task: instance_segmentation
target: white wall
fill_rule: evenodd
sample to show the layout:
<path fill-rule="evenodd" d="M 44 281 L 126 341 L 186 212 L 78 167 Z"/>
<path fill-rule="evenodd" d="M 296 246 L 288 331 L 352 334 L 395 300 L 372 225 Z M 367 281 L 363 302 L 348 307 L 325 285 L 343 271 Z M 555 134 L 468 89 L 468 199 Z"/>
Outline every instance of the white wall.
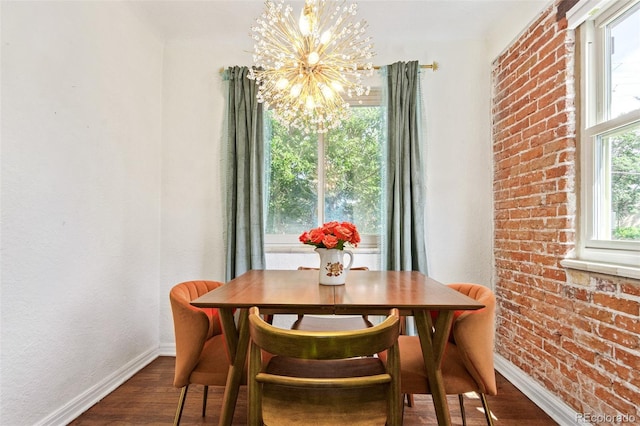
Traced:
<path fill-rule="evenodd" d="M 2 2 L 2 223 L 1 376 L 0 425 L 65 424 L 64 415 L 83 405 L 78 398 L 126 373 L 126 368 L 154 357 L 158 346 L 160 160 L 162 84 L 162 44 L 121 2 Z"/>
<path fill-rule="evenodd" d="M 218 42 L 204 41 L 177 42 L 166 43 L 164 58 L 164 96 L 162 168 L 162 234 L 163 238 L 160 273 L 160 337 L 161 353 L 175 353 L 173 326 L 168 296 L 171 287 L 180 282 L 195 279 L 205 279 L 221 281 L 225 280 L 224 223 L 224 201 L 225 193 L 223 185 L 224 167 L 222 163 L 222 133 L 225 98 L 220 70 L 224 66 L 240 60 L 237 55 L 238 48 L 220 46 Z"/>

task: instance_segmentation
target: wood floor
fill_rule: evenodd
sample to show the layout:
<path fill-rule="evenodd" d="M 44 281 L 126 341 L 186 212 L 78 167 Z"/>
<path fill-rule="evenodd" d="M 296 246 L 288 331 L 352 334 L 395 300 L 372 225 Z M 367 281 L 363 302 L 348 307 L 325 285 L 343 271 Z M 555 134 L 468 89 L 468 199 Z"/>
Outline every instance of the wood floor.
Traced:
<path fill-rule="evenodd" d="M 74 426 L 93 425 L 172 425 L 180 391 L 172 386 L 174 363 L 174 357 L 160 357 L 70 424 Z M 544 426 L 557 424 L 541 410 L 501 376 L 497 374 L 498 384 L 498 396 L 488 397 L 489 406 L 494 416 L 495 425 L 513 425 Z M 201 417 L 203 387 L 199 386 L 190 386 L 181 423 L 181 425 L 217 425 L 223 392 L 223 388 L 210 388 L 209 392 L 206 417 Z M 415 405 L 404 409 L 404 425 L 437 425 L 430 396 L 415 395 Z M 465 396 L 465 406 L 468 426 L 486 425 L 479 399 Z M 246 388 L 242 386 L 233 425 L 246 425 Z M 457 397 L 452 395 L 449 400 L 453 425 L 462 425 Z"/>

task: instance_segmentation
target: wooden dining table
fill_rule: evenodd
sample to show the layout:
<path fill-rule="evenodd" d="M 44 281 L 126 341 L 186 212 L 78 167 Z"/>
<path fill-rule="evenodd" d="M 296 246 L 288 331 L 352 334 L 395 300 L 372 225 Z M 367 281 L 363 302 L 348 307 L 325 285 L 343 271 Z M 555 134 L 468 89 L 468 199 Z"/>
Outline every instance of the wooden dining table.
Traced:
<path fill-rule="evenodd" d="M 349 271 L 344 285 L 331 286 L 318 284 L 318 271 L 308 270 L 250 270 L 216 289 L 192 301 L 193 306 L 204 308 L 218 308 L 231 360 L 231 364 L 225 389 L 220 425 L 231 425 L 244 370 L 249 343 L 248 310 L 254 306 L 270 313 L 303 314 L 357 314 L 386 315 L 391 308 L 397 308 L 402 316 L 414 316 L 416 329 L 419 336 L 434 406 L 439 425 L 450 425 L 451 421 L 440 367 L 455 310 L 476 310 L 485 306 L 421 273 L 410 271 Z M 430 311 L 440 312 L 435 321 L 431 318 Z"/>

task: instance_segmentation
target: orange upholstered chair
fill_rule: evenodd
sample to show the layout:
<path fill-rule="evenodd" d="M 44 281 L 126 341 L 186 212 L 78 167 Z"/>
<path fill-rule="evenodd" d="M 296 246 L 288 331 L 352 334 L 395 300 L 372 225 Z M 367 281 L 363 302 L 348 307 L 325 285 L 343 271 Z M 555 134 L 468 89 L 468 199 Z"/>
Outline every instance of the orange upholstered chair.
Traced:
<path fill-rule="evenodd" d="M 455 313 L 450 336 L 442 363 L 442 374 L 446 394 L 458 394 L 463 422 L 466 424 L 462 394 L 473 391 L 480 395 L 488 425 L 492 425 L 492 419 L 485 395 L 497 395 L 497 390 L 493 358 L 495 327 L 495 296 L 489 288 L 478 284 L 456 283 L 448 286 L 482 303 L 485 307 L 476 311 L 460 311 Z M 401 368 L 401 388 L 403 394 L 429 394 L 430 390 L 418 336 L 403 336 L 399 337 Z"/>
<path fill-rule="evenodd" d="M 205 416 L 208 386 L 225 386 L 230 363 L 226 345 L 219 318 L 217 309 L 201 309 L 190 305 L 191 301 L 224 284 L 213 281 L 189 281 L 175 285 L 170 292 L 170 300 L 173 316 L 176 346 L 176 358 L 174 382 L 174 386 L 182 389 L 174 421 L 175 425 L 179 424 L 188 388 L 190 384 L 204 385 L 204 392 L 202 416 Z"/>

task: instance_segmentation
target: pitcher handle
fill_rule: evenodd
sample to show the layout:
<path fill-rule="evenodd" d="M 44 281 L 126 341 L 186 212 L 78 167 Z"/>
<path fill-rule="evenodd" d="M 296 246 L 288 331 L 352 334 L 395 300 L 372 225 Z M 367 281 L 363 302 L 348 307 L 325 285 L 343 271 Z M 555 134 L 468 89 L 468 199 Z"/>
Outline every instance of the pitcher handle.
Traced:
<path fill-rule="evenodd" d="M 345 272 L 349 271 L 351 268 L 354 260 L 354 256 L 352 252 L 348 250 L 343 250 L 345 254 L 348 254 L 350 258 L 350 260 L 347 266 L 344 268 Z"/>

